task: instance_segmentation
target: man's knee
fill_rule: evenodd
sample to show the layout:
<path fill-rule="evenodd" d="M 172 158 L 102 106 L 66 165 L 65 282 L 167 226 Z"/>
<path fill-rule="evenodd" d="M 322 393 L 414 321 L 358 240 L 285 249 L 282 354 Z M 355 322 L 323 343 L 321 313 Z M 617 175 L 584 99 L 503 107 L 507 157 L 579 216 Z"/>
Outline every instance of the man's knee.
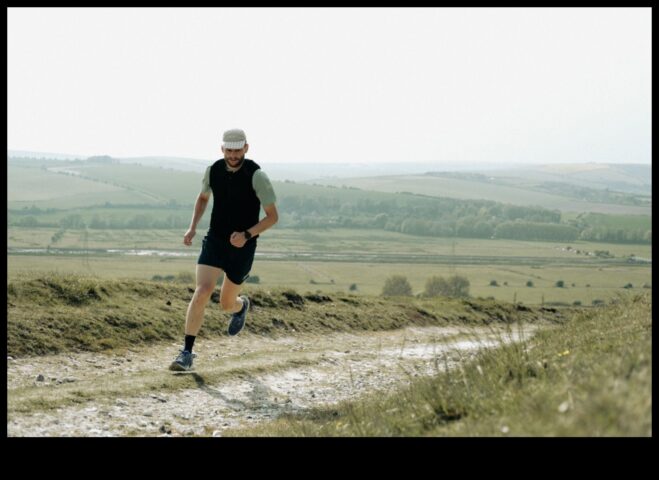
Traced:
<path fill-rule="evenodd" d="M 214 289 L 214 285 L 204 284 L 200 284 L 202 285 L 197 285 L 195 292 L 195 297 L 200 300 L 206 300 L 206 301 L 210 298 L 212 294 Z"/>

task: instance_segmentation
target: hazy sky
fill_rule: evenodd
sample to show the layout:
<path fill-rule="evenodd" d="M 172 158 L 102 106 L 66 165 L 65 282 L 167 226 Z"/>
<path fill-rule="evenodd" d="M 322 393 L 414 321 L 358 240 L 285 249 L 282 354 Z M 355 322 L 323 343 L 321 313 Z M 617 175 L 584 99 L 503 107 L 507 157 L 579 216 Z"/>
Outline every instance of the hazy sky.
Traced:
<path fill-rule="evenodd" d="M 529 163 L 578 162 L 651 163 L 651 9 L 395 8 L 291 8 L 137 9 L 115 8 L 8 8 L 8 149 L 85 155 L 140 156 L 162 155 L 209 159 L 220 158 L 221 131 L 235 127 L 245 129 L 251 149 L 247 156 L 261 162 L 506 162 Z"/>

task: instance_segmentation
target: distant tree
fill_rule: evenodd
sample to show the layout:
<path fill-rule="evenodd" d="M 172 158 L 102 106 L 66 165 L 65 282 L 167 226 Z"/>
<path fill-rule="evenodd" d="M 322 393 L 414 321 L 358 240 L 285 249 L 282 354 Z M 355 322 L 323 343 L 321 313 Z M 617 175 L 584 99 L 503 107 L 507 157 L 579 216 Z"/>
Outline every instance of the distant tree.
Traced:
<path fill-rule="evenodd" d="M 352 291 L 356 291 L 358 289 L 357 284 L 354 283 L 350 285 L 349 290 Z"/>
<path fill-rule="evenodd" d="M 387 223 L 389 216 L 385 213 L 380 213 L 375 216 L 374 223 L 377 228 L 384 228 Z"/>
<path fill-rule="evenodd" d="M 89 226 L 89 228 L 96 229 L 103 229 L 107 228 L 107 222 L 103 219 L 101 219 L 96 213 L 91 220 Z"/>
<path fill-rule="evenodd" d="M 455 275 L 447 279 L 449 287 L 449 296 L 454 297 L 469 297 L 469 289 L 470 283 L 467 278 L 459 275 Z"/>
<path fill-rule="evenodd" d="M 85 228 L 85 222 L 80 214 L 71 214 L 64 217 L 60 220 L 60 226 L 63 228 Z"/>
<path fill-rule="evenodd" d="M 426 282 L 424 292 L 424 296 L 429 297 L 435 297 L 440 295 L 444 295 L 448 290 L 448 283 L 443 277 L 439 276 L 433 276 L 428 278 Z"/>
<path fill-rule="evenodd" d="M 467 278 L 461 276 L 455 275 L 446 279 L 439 276 L 433 276 L 427 280 L 423 296 L 430 297 L 440 296 L 457 297 L 468 297 L 470 284 Z"/>
<path fill-rule="evenodd" d="M 489 284 L 489 286 L 496 286 L 494 287 L 498 286 L 498 282 L 495 280 L 491 280 Z"/>
<path fill-rule="evenodd" d="M 410 284 L 405 276 L 399 275 L 394 275 L 387 278 L 384 285 L 382 292 L 382 296 L 412 296 L 412 289 Z"/>
<path fill-rule="evenodd" d="M 555 287 L 560 288 L 564 288 L 565 285 L 563 280 L 560 280 L 555 283 Z"/>
<path fill-rule="evenodd" d="M 194 275 L 190 272 L 179 272 L 177 275 L 176 280 L 177 282 L 188 283 L 194 283 L 195 281 L 195 275 Z"/>
<path fill-rule="evenodd" d="M 529 287 L 534 287 L 534 285 L 533 281 L 529 280 L 526 282 L 526 286 Z"/>

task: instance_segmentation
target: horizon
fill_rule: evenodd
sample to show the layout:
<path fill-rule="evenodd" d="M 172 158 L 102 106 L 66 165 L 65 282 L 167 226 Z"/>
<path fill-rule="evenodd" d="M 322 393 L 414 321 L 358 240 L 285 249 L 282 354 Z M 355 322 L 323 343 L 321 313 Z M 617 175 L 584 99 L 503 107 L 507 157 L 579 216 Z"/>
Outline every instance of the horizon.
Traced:
<path fill-rule="evenodd" d="M 457 165 L 472 166 L 490 166 L 497 167 L 524 166 L 567 165 L 615 165 L 630 166 L 635 165 L 652 167 L 652 162 L 645 163 L 641 162 L 620 162 L 574 161 L 566 162 L 559 161 L 539 163 L 521 162 L 492 162 L 464 161 L 460 162 L 454 161 L 436 160 L 418 161 L 405 163 L 399 162 L 371 162 L 361 159 L 359 160 L 352 160 L 328 162 L 321 162 L 313 164 L 303 161 L 275 161 L 271 162 L 266 160 L 269 165 L 296 165 L 313 167 L 319 164 L 328 166 L 333 165 L 389 166 L 400 165 L 402 169 L 405 165 L 459 166 Z M 144 155 L 140 156 L 132 155 L 118 157 L 101 153 L 86 156 L 59 152 L 48 152 L 29 150 L 19 150 L 7 149 L 8 158 L 36 158 L 60 160 L 86 160 L 92 157 L 106 156 L 118 160 L 134 160 L 147 159 L 151 160 L 166 159 L 185 161 L 196 163 L 211 161 L 214 159 L 196 158 L 183 156 L 167 155 Z M 222 158 L 222 155 L 215 158 L 216 159 Z M 248 154 L 245 158 L 251 158 Z"/>

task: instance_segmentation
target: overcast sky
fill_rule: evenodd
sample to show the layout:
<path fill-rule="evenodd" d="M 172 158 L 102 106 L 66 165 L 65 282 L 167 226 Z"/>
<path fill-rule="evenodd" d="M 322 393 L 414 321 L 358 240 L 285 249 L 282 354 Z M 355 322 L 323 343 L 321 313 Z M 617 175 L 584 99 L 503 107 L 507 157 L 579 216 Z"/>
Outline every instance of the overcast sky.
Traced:
<path fill-rule="evenodd" d="M 245 129 L 251 147 L 247 157 L 263 162 L 420 162 L 539 163 L 572 162 L 651 163 L 651 9 L 393 8 L 372 9 L 232 8 L 199 9 L 51 8 L 8 8 L 8 149 L 120 157 L 161 155 L 208 159 L 220 158 L 221 131 L 235 127 Z"/>

